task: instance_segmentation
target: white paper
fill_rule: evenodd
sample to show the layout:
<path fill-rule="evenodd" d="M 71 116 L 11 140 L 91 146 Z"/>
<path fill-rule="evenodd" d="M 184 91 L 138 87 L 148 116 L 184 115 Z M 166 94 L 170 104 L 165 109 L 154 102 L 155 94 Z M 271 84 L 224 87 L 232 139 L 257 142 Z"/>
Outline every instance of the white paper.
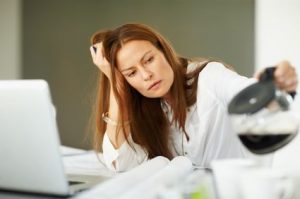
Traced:
<path fill-rule="evenodd" d="M 192 162 L 186 157 L 182 156 L 178 156 L 173 159 L 168 165 L 153 175 L 151 177 L 139 182 L 134 188 L 130 189 L 126 192 L 125 193 L 118 196 L 118 198 L 123 199 L 138 199 L 142 198 L 145 199 L 150 198 L 156 198 L 156 197 L 160 190 L 164 189 L 164 187 L 170 187 L 178 184 L 184 179 L 187 174 L 193 170 Z"/>
<path fill-rule="evenodd" d="M 82 154 L 63 156 L 63 160 L 65 171 L 68 174 L 90 175 L 107 176 L 112 176 L 116 173 L 107 169 L 103 163 L 101 154 L 98 154 L 98 158 L 97 155 L 94 151 L 87 151 L 89 152 L 81 153 Z"/>
<path fill-rule="evenodd" d="M 86 150 L 76 148 L 67 146 L 60 146 L 61 153 L 63 156 L 76 155 L 81 154 L 89 152 Z"/>
<path fill-rule="evenodd" d="M 131 189 L 133 189 L 140 183 L 144 181 L 149 178 L 162 169 L 169 163 L 169 159 L 162 157 L 157 157 L 146 162 L 127 172 L 120 174 L 113 178 L 103 183 L 98 185 L 90 190 L 88 190 L 74 197 L 77 199 L 83 199 L 104 198 L 108 199 L 113 198 L 119 198 L 122 194 Z"/>

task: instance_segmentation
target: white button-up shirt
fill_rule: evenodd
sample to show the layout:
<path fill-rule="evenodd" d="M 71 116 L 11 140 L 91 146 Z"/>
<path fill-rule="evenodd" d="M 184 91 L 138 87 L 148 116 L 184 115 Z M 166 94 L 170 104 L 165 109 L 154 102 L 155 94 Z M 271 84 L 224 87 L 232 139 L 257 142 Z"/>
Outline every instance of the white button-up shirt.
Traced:
<path fill-rule="evenodd" d="M 183 155 L 189 158 L 193 164 L 202 167 L 209 167 L 212 160 L 226 158 L 237 158 L 246 157 L 248 154 L 246 150 L 242 145 L 232 127 L 228 113 L 227 106 L 233 96 L 238 92 L 255 81 L 253 78 L 247 78 L 239 75 L 235 72 L 226 68 L 224 65 L 218 62 L 211 62 L 199 73 L 197 92 L 197 99 L 195 104 L 189 108 L 185 126 L 190 139 L 188 142 L 185 136 L 174 124 L 171 127 L 170 142 L 170 146 L 173 152 L 174 156 Z M 140 146 L 134 143 L 129 135 L 129 140 L 132 144 L 135 150 L 134 151 L 126 141 L 117 149 L 114 148 L 106 134 L 105 133 L 103 141 L 103 156 L 105 165 L 110 169 L 118 171 L 126 171 L 140 164 L 148 159 L 146 151 Z M 163 108 L 170 119 L 172 116 L 172 112 L 166 103 L 162 103 Z M 188 70 L 193 70 L 196 64 L 192 63 L 188 65 Z"/>

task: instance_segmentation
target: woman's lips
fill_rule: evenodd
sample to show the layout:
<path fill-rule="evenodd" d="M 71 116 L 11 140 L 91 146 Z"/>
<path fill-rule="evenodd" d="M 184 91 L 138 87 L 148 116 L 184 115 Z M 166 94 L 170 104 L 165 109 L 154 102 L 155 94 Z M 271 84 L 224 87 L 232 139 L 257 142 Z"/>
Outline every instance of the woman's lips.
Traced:
<path fill-rule="evenodd" d="M 157 81 L 152 84 L 148 87 L 148 91 L 149 90 L 156 88 L 157 88 L 157 85 L 158 87 L 161 82 L 161 80 L 160 80 L 158 81 Z"/>

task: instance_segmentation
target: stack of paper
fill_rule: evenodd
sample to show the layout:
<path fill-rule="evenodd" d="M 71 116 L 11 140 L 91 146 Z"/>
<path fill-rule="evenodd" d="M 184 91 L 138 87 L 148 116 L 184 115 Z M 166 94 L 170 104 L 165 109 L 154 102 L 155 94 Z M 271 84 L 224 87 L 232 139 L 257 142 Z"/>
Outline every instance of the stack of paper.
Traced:
<path fill-rule="evenodd" d="M 77 155 L 89 152 L 86 150 L 76 148 L 67 146 L 62 146 L 60 147 L 61 153 L 64 157 L 65 156 Z"/>
<path fill-rule="evenodd" d="M 112 179 L 98 185 L 90 190 L 84 192 L 74 197 L 77 199 L 108 198 L 128 198 L 132 199 L 137 198 L 152 198 L 157 192 L 160 188 L 164 186 L 168 186 L 175 182 L 180 180 L 186 173 L 192 171 L 192 164 L 188 158 L 184 157 L 177 157 L 170 161 L 163 157 L 157 157 L 148 161 L 125 173 L 120 174 Z"/>
<path fill-rule="evenodd" d="M 191 161 L 187 158 L 182 156 L 177 156 L 179 157 L 176 157 L 167 165 L 162 169 L 149 178 L 144 180 L 143 182 L 137 184 L 134 188 L 129 190 L 117 198 L 127 199 L 140 198 L 147 199 L 156 198 L 156 197 L 160 192 L 162 190 L 169 187 L 175 186 L 181 182 L 187 174 L 191 172 L 193 168 Z M 150 190 L 152 191 L 147 191 Z"/>
<path fill-rule="evenodd" d="M 63 146 L 62 145 L 61 150 L 63 157 L 63 165 L 64 163 L 65 172 L 68 174 L 77 175 L 75 174 L 82 175 L 104 176 L 112 176 L 116 173 L 107 169 L 103 163 L 102 158 L 102 154 L 97 154 L 93 151 L 90 151 Z"/>

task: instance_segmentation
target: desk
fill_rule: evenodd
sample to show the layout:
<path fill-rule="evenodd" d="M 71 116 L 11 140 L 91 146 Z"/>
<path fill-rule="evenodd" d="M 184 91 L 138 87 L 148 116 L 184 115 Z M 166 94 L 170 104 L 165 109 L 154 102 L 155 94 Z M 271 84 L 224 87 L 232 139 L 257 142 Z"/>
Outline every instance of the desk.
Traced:
<path fill-rule="evenodd" d="M 141 169 L 143 165 L 140 165 L 140 171 L 131 173 L 130 172 L 139 168 L 137 168 L 125 173 L 130 174 L 125 178 L 130 180 L 131 185 L 129 185 L 128 181 L 124 180 L 118 183 L 118 187 L 127 187 L 118 193 L 115 184 L 108 189 L 100 184 L 102 188 L 96 193 L 92 195 L 92 198 L 97 198 L 101 197 L 101 193 L 105 192 L 105 190 L 114 191 L 116 197 L 107 197 L 110 198 L 116 198 L 130 189 L 134 191 L 139 190 L 137 185 L 141 182 L 146 183 L 147 191 L 151 196 L 151 192 L 159 193 L 161 197 L 159 198 L 175 198 L 171 195 L 184 193 L 185 196 L 192 192 L 195 187 L 200 196 L 202 188 L 207 191 L 208 191 L 209 197 L 201 197 L 205 198 L 216 199 L 217 197 L 214 185 L 213 176 L 211 171 L 200 168 L 184 173 L 180 179 L 174 178 L 171 186 L 166 186 L 161 190 L 157 190 L 162 187 L 157 187 L 158 182 L 165 182 L 164 179 L 170 179 L 170 174 L 174 174 L 174 164 L 173 167 L 166 167 L 172 165 L 172 160 L 165 165 L 163 163 L 162 168 L 166 169 L 164 173 L 164 178 L 157 176 L 159 180 L 154 180 L 147 184 L 146 182 L 154 178 L 155 171 L 153 174 L 142 177 L 145 173 L 145 168 Z M 106 167 L 100 165 L 94 153 L 84 153 L 86 154 L 75 156 L 67 156 L 63 158 L 67 173 L 87 174 L 110 175 L 114 175 L 104 168 Z M 4 191 L 0 191 L 0 199 L 38 199 L 63 198 L 61 197 L 40 195 L 24 193 L 17 193 Z M 300 170 L 295 170 L 289 174 L 295 177 L 296 192 L 294 198 L 300 198 L 300 192 L 297 188 L 300 184 Z M 151 159 L 148 163 L 143 163 L 151 167 L 150 165 L 153 160 L 152 166 L 158 165 L 153 163 L 162 163 Z M 180 169 L 175 171 L 176 176 L 185 166 L 176 164 Z M 159 183 L 163 186 L 167 184 Z M 81 199 L 81 196 L 75 199 Z M 182 197 L 186 199 L 191 197 Z M 72 197 L 64 197 L 68 199 Z M 173 172 L 170 173 L 170 168 Z M 183 163 L 180 161 L 176 163 Z M 110 196 L 113 194 L 107 194 Z M 201 198 L 199 197 L 193 197 L 196 198 Z M 170 183 L 170 180 L 167 181 Z M 175 181 L 179 182 L 174 183 Z"/>
<path fill-rule="evenodd" d="M 186 191 L 190 191 L 191 190 L 187 190 L 191 188 L 191 184 L 195 183 L 197 179 L 199 182 L 199 176 L 205 174 L 206 178 L 205 184 L 202 184 L 202 187 L 206 186 L 206 193 L 204 194 L 209 194 L 209 198 L 208 196 L 205 198 L 216 199 L 216 196 L 214 192 L 214 188 L 211 183 L 212 183 L 212 176 L 210 172 L 207 172 L 196 170 L 186 176 L 186 179 L 182 179 L 182 182 L 186 183 L 184 184 L 183 183 L 172 188 L 174 190 L 173 191 L 180 188 L 181 190 L 185 185 L 186 187 Z M 21 193 L 6 191 L 0 191 L 0 198 L 3 199 L 49 199 L 66 198 L 70 198 L 72 197 L 67 197 L 51 196 L 41 195 L 26 193 Z M 161 198 L 171 198 L 168 196 L 172 196 L 172 191 L 170 188 L 170 190 L 162 195 L 161 194 Z M 185 194 L 185 196 L 187 196 L 183 198 L 190 198 L 192 197 L 187 197 L 189 195 Z M 190 183 L 189 186 L 187 183 Z M 186 186 L 188 185 L 189 187 Z"/>

